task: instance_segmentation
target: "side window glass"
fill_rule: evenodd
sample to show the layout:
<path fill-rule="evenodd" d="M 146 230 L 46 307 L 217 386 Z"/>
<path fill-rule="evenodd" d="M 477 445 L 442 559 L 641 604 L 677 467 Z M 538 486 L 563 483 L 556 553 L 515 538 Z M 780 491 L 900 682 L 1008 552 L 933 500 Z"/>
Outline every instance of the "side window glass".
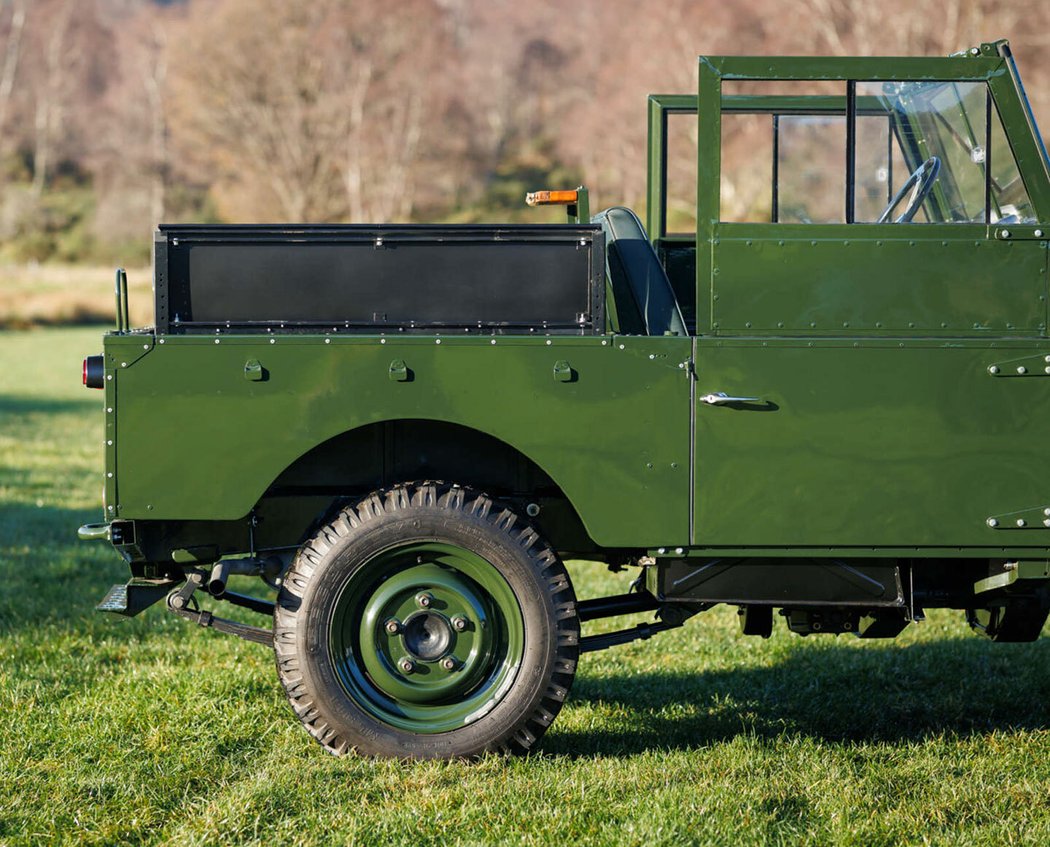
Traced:
<path fill-rule="evenodd" d="M 1006 137 L 1002 122 L 994 107 L 991 111 L 990 134 L 991 160 L 989 194 L 991 223 L 1036 223 L 1037 221 L 1032 203 L 1022 180 L 1020 172 Z"/>
<path fill-rule="evenodd" d="M 988 93 L 984 82 L 880 82 L 864 81 L 856 83 L 855 222 L 984 222 L 986 201 L 985 180 L 988 137 L 987 127 Z M 878 185 L 885 185 L 885 199 L 880 207 Z"/>
<path fill-rule="evenodd" d="M 911 170 L 907 165 L 898 142 L 891 117 L 870 101 L 857 100 L 855 142 L 855 167 L 854 222 L 876 222 L 910 176 Z M 913 222 L 922 223 L 928 221 L 924 207 L 920 207 L 913 218 Z"/>
<path fill-rule="evenodd" d="M 1035 223 L 1033 208 L 985 81 L 923 81 L 794 82 L 795 89 L 782 94 L 783 82 L 747 82 L 753 90 L 722 92 L 720 219 L 727 222 L 836 223 Z M 689 177 L 695 187 L 695 168 Z M 845 167 L 852 151 L 851 168 Z"/>
<path fill-rule="evenodd" d="M 881 82 L 856 82 L 856 109 L 854 218 L 855 222 L 894 221 L 964 223 L 1033 222 L 1032 207 L 985 82 L 937 81 Z M 905 196 L 893 202 L 903 188 Z"/>

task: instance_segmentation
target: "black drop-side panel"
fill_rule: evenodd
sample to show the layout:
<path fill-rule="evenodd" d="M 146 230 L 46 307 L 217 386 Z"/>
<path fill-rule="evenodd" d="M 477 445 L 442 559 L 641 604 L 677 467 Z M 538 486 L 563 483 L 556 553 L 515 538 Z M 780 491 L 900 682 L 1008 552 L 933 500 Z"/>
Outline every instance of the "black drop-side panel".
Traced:
<path fill-rule="evenodd" d="M 212 332 L 228 328 L 242 331 L 339 331 L 380 332 L 391 330 L 510 332 L 600 333 L 604 326 L 604 237 L 599 227 L 588 225 L 456 226 L 402 225 L 361 226 L 160 226 L 155 249 L 155 281 L 158 333 Z"/>
<path fill-rule="evenodd" d="M 892 559 L 830 559 L 790 560 L 753 558 L 749 559 L 671 559 L 661 563 L 655 570 L 655 584 L 649 587 L 661 600 L 741 604 L 762 604 L 793 607 L 815 605 L 879 607 L 901 607 L 907 602 L 900 565 Z"/>

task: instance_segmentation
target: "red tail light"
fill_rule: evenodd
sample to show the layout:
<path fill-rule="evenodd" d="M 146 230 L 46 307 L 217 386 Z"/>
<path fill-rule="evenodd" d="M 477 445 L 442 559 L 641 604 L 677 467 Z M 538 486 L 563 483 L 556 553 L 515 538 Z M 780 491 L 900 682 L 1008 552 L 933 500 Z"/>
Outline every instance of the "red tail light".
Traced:
<path fill-rule="evenodd" d="M 83 361 L 83 370 L 82 375 L 83 385 L 90 388 L 100 389 L 104 387 L 104 356 L 98 355 L 86 357 Z"/>

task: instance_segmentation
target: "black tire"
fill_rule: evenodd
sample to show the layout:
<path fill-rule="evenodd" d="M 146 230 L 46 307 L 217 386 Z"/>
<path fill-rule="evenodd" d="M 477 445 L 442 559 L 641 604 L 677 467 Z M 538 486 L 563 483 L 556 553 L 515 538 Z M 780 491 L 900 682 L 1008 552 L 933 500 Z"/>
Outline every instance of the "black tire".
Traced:
<path fill-rule="evenodd" d="M 400 758 L 470 758 L 492 751 L 522 754 L 531 748 L 554 720 L 573 682 L 579 651 L 579 624 L 574 593 L 563 563 L 527 522 L 481 493 L 445 483 L 412 483 L 377 492 L 344 509 L 300 549 L 285 579 L 274 612 L 274 643 L 278 673 L 293 709 L 310 734 L 332 754 L 357 753 Z"/>

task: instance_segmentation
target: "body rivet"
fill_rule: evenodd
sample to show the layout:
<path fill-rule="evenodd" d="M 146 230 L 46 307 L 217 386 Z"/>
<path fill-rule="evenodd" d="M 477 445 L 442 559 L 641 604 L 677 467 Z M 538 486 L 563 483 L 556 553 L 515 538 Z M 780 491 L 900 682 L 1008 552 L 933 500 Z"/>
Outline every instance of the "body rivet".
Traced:
<path fill-rule="evenodd" d="M 997 519 L 993 517 L 994 518 L 988 518 L 986 522 L 988 526 L 993 528 L 997 527 L 999 523 Z"/>
<path fill-rule="evenodd" d="M 1027 373 L 1027 368 L 1024 366 L 1018 366 L 1016 370 L 1018 374 L 1022 375 Z"/>
<path fill-rule="evenodd" d="M 999 373 L 999 367 L 995 365 L 993 365 L 988 368 L 989 373 L 994 375 Z"/>
<path fill-rule="evenodd" d="M 684 549 L 682 547 L 679 547 L 675 548 L 675 552 L 678 556 L 684 553 Z"/>
<path fill-rule="evenodd" d="M 1026 521 L 1023 519 L 1017 519 L 1015 524 L 1019 527 L 1023 527 L 1026 526 Z"/>
<path fill-rule="evenodd" d="M 662 547 L 659 547 L 657 551 L 658 554 L 662 555 L 666 553 L 666 548 Z"/>

